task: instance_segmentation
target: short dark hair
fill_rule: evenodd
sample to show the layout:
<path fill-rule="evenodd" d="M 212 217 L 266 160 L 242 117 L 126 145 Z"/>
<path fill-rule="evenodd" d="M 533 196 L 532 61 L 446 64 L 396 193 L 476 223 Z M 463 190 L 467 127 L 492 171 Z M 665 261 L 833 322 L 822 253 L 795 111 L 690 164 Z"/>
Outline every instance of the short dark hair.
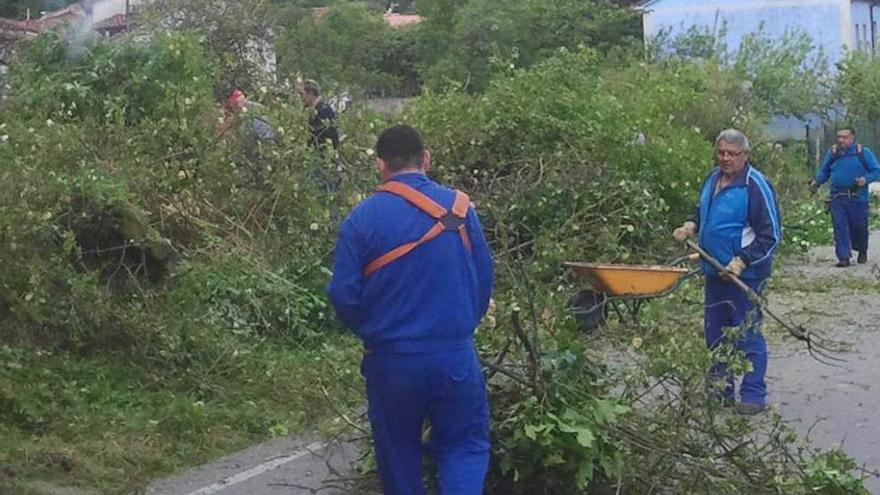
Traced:
<path fill-rule="evenodd" d="M 838 132 L 843 131 L 849 131 L 851 135 L 855 136 L 856 134 L 856 132 L 854 128 L 850 126 L 843 126 L 845 127 L 841 127 Z"/>
<path fill-rule="evenodd" d="M 319 84 L 316 80 L 308 79 L 303 82 L 302 88 L 303 90 L 312 94 L 316 96 L 321 96 L 321 89 Z"/>
<path fill-rule="evenodd" d="M 425 149 L 421 138 L 417 130 L 407 125 L 395 125 L 382 132 L 376 144 L 376 153 L 386 164 L 391 171 L 397 171 L 408 168 L 421 167 Z"/>

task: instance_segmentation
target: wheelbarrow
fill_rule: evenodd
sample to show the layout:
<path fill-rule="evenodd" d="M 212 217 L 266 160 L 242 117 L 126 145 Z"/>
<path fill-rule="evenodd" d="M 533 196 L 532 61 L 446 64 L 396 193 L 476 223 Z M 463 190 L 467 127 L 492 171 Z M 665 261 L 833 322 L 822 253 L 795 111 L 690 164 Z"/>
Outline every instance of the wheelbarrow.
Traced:
<path fill-rule="evenodd" d="M 601 327 L 606 322 L 609 306 L 613 309 L 621 321 L 625 321 L 623 307 L 634 322 L 641 305 L 647 300 L 668 295 L 676 290 L 689 278 L 699 273 L 699 269 L 690 270 L 676 266 L 688 261 L 693 261 L 702 258 L 719 272 L 725 272 L 726 268 L 696 243 L 688 239 L 687 246 L 695 253 L 676 259 L 664 266 L 648 265 L 599 264 L 570 262 L 563 264 L 590 283 L 594 290 L 583 290 L 574 295 L 569 302 L 582 329 L 588 331 Z M 801 325 L 796 325 L 784 320 L 771 311 L 762 297 L 744 283 L 735 275 L 727 273 L 728 279 L 747 294 L 750 300 L 796 339 L 805 343 L 810 356 L 823 364 L 834 366 L 845 360 L 833 355 L 842 344 L 826 338 L 819 333 L 807 330 Z"/>
<path fill-rule="evenodd" d="M 569 303 L 581 328 L 588 331 L 601 327 L 607 320 L 609 307 L 613 310 L 620 321 L 636 320 L 639 311 L 644 303 L 652 299 L 666 296 L 677 290 L 686 280 L 697 274 L 699 270 L 680 267 L 684 262 L 695 261 L 699 258 L 699 254 L 695 253 L 674 260 L 664 265 L 642 265 L 602 264 L 575 262 L 567 262 L 563 264 L 589 283 L 592 289 L 582 290 L 572 296 Z"/>

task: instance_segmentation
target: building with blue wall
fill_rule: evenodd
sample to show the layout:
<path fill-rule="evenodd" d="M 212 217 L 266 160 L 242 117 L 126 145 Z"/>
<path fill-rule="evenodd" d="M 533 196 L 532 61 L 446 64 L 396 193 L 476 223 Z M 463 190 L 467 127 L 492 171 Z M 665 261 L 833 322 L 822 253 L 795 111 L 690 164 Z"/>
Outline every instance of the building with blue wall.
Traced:
<path fill-rule="evenodd" d="M 880 31 L 877 26 L 880 19 L 880 1 L 857 0 L 647 0 L 637 6 L 643 13 L 644 38 L 648 42 L 662 33 L 672 37 L 686 33 L 694 28 L 715 35 L 731 53 L 737 51 L 744 37 L 760 30 L 769 37 L 780 37 L 789 31 L 802 31 L 811 36 L 817 54 L 821 51 L 827 58 L 833 71 L 836 63 L 844 59 L 848 52 L 858 50 L 873 54 L 880 53 Z M 806 134 L 805 127 L 807 123 L 794 119 L 776 119 L 768 129 L 773 137 L 780 139 L 803 139 Z"/>
<path fill-rule="evenodd" d="M 847 50 L 863 50 L 870 53 L 880 49 L 877 44 L 879 34 L 877 24 L 880 19 L 880 1 L 856 0 L 735 0 L 726 2 L 715 0 L 650 0 L 641 3 L 639 7 L 643 12 L 645 40 L 649 40 L 664 31 L 674 36 L 695 27 L 724 36 L 723 40 L 730 51 L 736 51 L 743 37 L 760 29 L 770 36 L 781 36 L 788 30 L 800 30 L 810 34 L 816 46 L 828 56 L 831 63 L 835 63 L 844 57 Z"/>

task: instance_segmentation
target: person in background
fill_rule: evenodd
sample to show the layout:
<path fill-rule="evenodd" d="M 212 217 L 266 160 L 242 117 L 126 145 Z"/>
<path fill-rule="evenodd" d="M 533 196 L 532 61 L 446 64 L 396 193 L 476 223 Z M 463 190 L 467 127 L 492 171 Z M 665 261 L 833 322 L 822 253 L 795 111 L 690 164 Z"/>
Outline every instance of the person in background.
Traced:
<path fill-rule="evenodd" d="M 832 218 L 835 243 L 835 253 L 838 260 L 836 267 L 850 267 L 852 250 L 858 251 L 857 262 L 862 265 L 867 262 L 869 232 L 869 208 L 870 202 L 869 185 L 873 182 L 880 180 L 880 166 L 873 151 L 857 143 L 855 130 L 850 127 L 844 127 L 837 132 L 837 143 L 828 150 L 814 178 L 809 185 L 813 192 L 817 191 L 821 185 L 830 180 L 829 208 Z"/>

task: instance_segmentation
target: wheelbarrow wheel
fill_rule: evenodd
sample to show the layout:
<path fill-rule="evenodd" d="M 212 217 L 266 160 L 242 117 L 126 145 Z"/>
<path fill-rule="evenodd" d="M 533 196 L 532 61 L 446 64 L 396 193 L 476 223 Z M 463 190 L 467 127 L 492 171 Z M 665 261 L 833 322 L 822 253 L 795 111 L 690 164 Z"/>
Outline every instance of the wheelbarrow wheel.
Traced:
<path fill-rule="evenodd" d="M 605 294 L 601 292 L 585 289 L 574 294 L 570 299 L 568 305 L 574 315 L 580 329 L 585 332 L 589 332 L 597 329 L 605 324 L 608 313 Z"/>

